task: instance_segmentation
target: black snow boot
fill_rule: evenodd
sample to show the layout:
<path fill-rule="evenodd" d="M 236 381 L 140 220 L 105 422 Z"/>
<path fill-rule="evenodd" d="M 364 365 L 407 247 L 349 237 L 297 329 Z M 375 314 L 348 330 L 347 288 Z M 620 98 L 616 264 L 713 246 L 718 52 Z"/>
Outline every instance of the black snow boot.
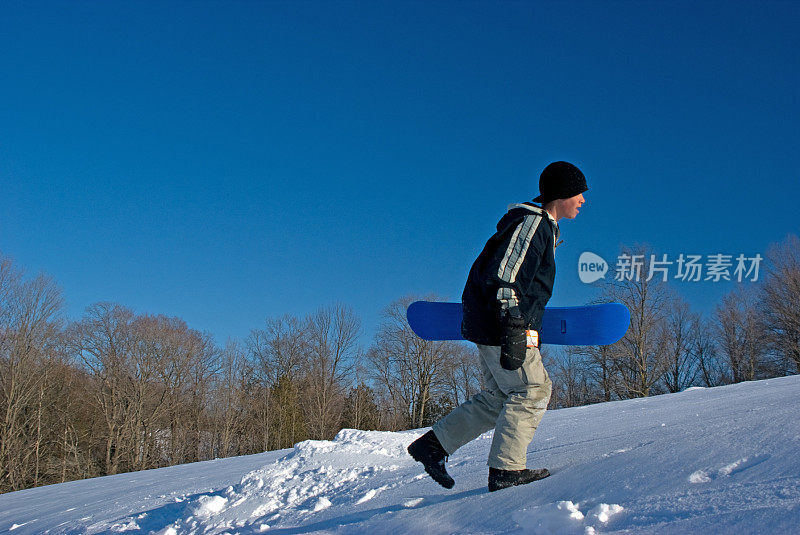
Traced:
<path fill-rule="evenodd" d="M 491 492 L 514 486 L 526 484 L 548 477 L 550 474 L 547 469 L 538 469 L 532 470 L 528 469 L 518 470 L 506 470 L 490 468 L 488 482 L 489 491 Z"/>
<path fill-rule="evenodd" d="M 410 444 L 407 449 L 408 453 L 417 461 L 423 464 L 425 471 L 440 485 L 448 489 L 453 488 L 455 481 L 447 472 L 444 464 L 447 457 L 447 453 L 432 430 L 431 430 Z"/>

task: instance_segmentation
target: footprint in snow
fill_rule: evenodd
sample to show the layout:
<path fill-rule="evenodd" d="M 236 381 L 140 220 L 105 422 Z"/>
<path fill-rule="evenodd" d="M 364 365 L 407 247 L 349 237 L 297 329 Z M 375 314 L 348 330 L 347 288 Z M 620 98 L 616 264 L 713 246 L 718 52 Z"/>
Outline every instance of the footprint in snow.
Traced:
<path fill-rule="evenodd" d="M 418 498 L 414 498 L 404 501 L 402 505 L 403 505 L 404 508 L 413 508 L 417 507 L 423 503 L 425 498 L 419 497 Z"/>
<path fill-rule="evenodd" d="M 688 478 L 690 483 L 695 484 L 707 483 L 718 478 L 731 476 L 744 471 L 757 465 L 769 459 L 770 455 L 758 455 L 748 458 L 741 458 L 722 467 L 716 470 L 710 469 L 701 469 L 694 472 Z"/>

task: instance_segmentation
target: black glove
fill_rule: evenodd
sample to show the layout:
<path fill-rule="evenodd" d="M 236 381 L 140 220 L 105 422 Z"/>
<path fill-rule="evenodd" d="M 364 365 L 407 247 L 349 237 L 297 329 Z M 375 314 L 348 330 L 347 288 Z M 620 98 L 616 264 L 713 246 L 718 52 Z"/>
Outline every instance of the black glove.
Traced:
<path fill-rule="evenodd" d="M 506 311 L 502 319 L 502 338 L 500 364 L 504 369 L 512 371 L 521 367 L 525 359 L 527 347 L 526 325 L 525 321 L 520 312 L 518 307 L 514 307 Z"/>

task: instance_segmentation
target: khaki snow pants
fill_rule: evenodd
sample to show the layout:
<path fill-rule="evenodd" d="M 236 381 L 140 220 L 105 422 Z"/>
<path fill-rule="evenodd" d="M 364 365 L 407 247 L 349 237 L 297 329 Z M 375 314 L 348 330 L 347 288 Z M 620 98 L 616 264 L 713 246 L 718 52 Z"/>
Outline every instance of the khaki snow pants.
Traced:
<path fill-rule="evenodd" d="M 513 371 L 505 370 L 500 364 L 500 347 L 478 345 L 480 365 L 482 369 L 484 389 L 436 423 L 432 429 L 446 451 L 451 454 L 462 446 L 490 429 L 495 429 L 488 460 L 488 467 L 507 470 L 520 470 L 526 468 L 527 448 L 546 410 L 552 392 L 552 384 L 543 364 L 538 348 L 528 348 L 525 360 L 521 368 Z"/>

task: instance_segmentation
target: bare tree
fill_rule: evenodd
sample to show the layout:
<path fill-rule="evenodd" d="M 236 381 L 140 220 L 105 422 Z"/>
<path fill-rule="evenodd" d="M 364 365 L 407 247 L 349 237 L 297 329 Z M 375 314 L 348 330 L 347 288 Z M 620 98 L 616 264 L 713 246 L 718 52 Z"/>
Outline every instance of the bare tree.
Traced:
<path fill-rule="evenodd" d="M 360 320 L 349 307 L 339 306 L 321 309 L 307 318 L 307 337 L 303 364 L 304 376 L 306 386 L 302 397 L 307 426 L 312 438 L 321 439 L 331 438 L 339 430 L 343 411 L 347 378 L 353 368 L 358 351 L 357 342 L 360 330 Z"/>
<path fill-rule="evenodd" d="M 0 387 L 2 396 L 0 402 L 0 490 L 15 490 L 39 484 L 42 466 L 45 402 L 50 384 L 48 380 L 50 372 L 48 355 L 58 338 L 60 327 L 58 317 L 62 304 L 61 292 L 54 282 L 42 274 L 27 282 L 10 259 L 0 255 Z"/>
<path fill-rule="evenodd" d="M 368 358 L 372 364 L 376 381 L 384 391 L 384 398 L 392 403 L 390 408 L 394 413 L 397 424 L 402 419 L 406 420 L 405 425 L 413 428 L 422 426 L 430 409 L 429 404 L 447 386 L 446 377 L 446 370 L 460 350 L 457 344 L 450 342 L 436 342 L 423 340 L 415 335 L 408 324 L 406 317 L 407 306 L 416 298 L 409 296 L 392 303 L 384 310 L 382 323 L 376 336 L 374 345 L 368 353 Z"/>
<path fill-rule="evenodd" d="M 763 370 L 765 352 L 765 348 L 762 342 L 763 321 L 756 306 L 756 297 L 754 291 L 740 286 L 723 298 L 722 302 L 716 309 L 717 344 L 721 353 L 725 356 L 728 367 L 730 382 L 735 383 L 757 379 Z"/>
<path fill-rule="evenodd" d="M 267 320 L 265 328 L 252 330 L 247 340 L 248 366 L 245 391 L 247 418 L 247 427 L 251 436 L 259 437 L 257 449 L 262 450 L 287 447 L 304 437 L 304 424 L 300 408 L 299 377 L 304 356 L 307 325 L 294 316 L 286 315 L 280 318 Z"/>
<path fill-rule="evenodd" d="M 698 374 L 698 354 L 693 350 L 697 345 L 697 335 L 700 323 L 699 315 L 692 313 L 688 304 L 678 296 L 674 295 L 668 299 L 666 318 L 662 325 L 662 331 L 660 335 L 665 354 L 666 371 L 663 377 L 664 384 L 668 392 L 679 392 L 693 384 Z"/>
<path fill-rule="evenodd" d="M 59 362 L 54 363 L 52 376 L 51 412 L 49 425 L 52 450 L 48 463 L 48 483 L 57 483 L 99 475 L 92 447 L 93 422 L 99 420 L 101 415 L 96 412 L 93 404 L 86 402 L 87 393 L 91 391 L 92 385 L 87 375 L 72 364 L 65 355 Z"/>
<path fill-rule="evenodd" d="M 617 389 L 616 383 L 615 368 L 619 353 L 620 346 L 618 344 L 603 346 L 589 346 L 580 348 L 580 353 L 584 355 L 585 359 L 586 373 L 588 380 L 596 385 L 597 391 L 597 398 L 592 401 L 610 401 L 614 398 L 614 394 Z"/>
<path fill-rule="evenodd" d="M 133 340 L 131 331 L 134 314 L 130 309 L 111 303 L 99 303 L 89 307 L 84 318 L 72 326 L 70 338 L 74 345 L 74 353 L 93 379 L 93 388 L 89 394 L 102 415 L 104 424 L 97 437 L 104 442 L 104 474 L 116 474 L 120 468 L 121 455 L 126 446 L 125 441 L 127 431 L 131 428 L 132 413 L 129 409 L 130 403 L 130 363 Z"/>
<path fill-rule="evenodd" d="M 482 373 L 478 361 L 478 355 L 473 346 L 467 346 L 463 344 L 453 344 L 451 358 L 445 361 L 443 372 L 447 389 L 446 394 L 452 401 L 453 406 L 457 406 L 466 401 L 481 390 Z"/>
<path fill-rule="evenodd" d="M 558 407 L 572 407 L 584 405 L 592 402 L 594 397 L 587 359 L 588 352 L 586 348 L 572 347 L 567 347 L 562 350 L 552 359 L 543 355 L 546 360 L 546 366 L 550 371 L 550 375 L 553 382 L 553 393 L 551 399 L 552 405 Z"/>
<path fill-rule="evenodd" d="M 639 265 L 638 269 L 629 271 L 629 276 L 620 277 L 604 284 L 603 301 L 617 301 L 626 305 L 631 313 L 631 324 L 626 334 L 616 345 L 617 353 L 615 363 L 618 393 L 622 398 L 650 396 L 653 388 L 661 379 L 667 368 L 664 349 L 660 344 L 659 333 L 663 331 L 662 324 L 665 318 L 665 307 L 669 296 L 666 284 L 656 276 L 651 278 L 651 255 L 648 249 L 644 246 L 631 250 L 624 250 L 622 256 L 631 259 L 634 265 Z"/>
<path fill-rule="evenodd" d="M 692 353 L 697 363 L 699 379 L 704 386 L 711 387 L 722 385 L 726 383 L 726 367 L 719 357 L 715 340 L 716 340 L 713 326 L 706 320 L 699 318 L 697 322 L 696 335 L 694 342 L 691 348 Z"/>
<path fill-rule="evenodd" d="M 299 369 L 302 362 L 305 349 L 306 327 L 301 320 L 293 316 L 285 315 L 279 318 L 267 319 L 264 329 L 253 329 L 248 338 L 246 344 L 250 359 L 255 366 L 254 371 L 262 382 L 267 385 L 275 385 L 280 377 L 293 376 Z"/>
<path fill-rule="evenodd" d="M 104 472 L 109 474 L 199 460 L 210 455 L 210 440 L 204 439 L 204 433 L 211 377 L 216 370 L 216 348 L 209 337 L 189 328 L 181 319 L 162 316 L 137 316 L 129 309 L 108 302 L 90 306 L 85 317 L 71 328 L 71 339 L 75 356 L 92 378 L 91 394 L 104 425 L 95 435 L 104 441 Z"/>
<path fill-rule="evenodd" d="M 170 332 L 170 322 L 166 317 L 146 316 L 134 318 L 130 324 L 130 333 L 129 358 L 126 373 L 128 381 L 126 392 L 128 416 L 124 439 L 126 444 L 122 451 L 130 457 L 126 460 L 130 469 L 141 470 L 158 464 L 160 453 L 157 448 L 159 441 L 154 439 L 164 428 L 168 413 L 174 409 L 177 400 L 170 396 L 170 388 L 174 389 L 174 384 L 181 380 L 175 376 L 185 375 L 185 364 L 176 352 Z"/>
<path fill-rule="evenodd" d="M 212 389 L 214 402 L 211 407 L 214 412 L 213 422 L 215 443 L 213 450 L 213 457 L 225 457 L 244 454 L 247 448 L 240 438 L 245 431 L 246 402 L 244 389 L 246 368 L 244 349 L 234 340 L 229 340 L 221 352 L 219 372 L 215 375 Z"/>
<path fill-rule="evenodd" d="M 204 436 L 212 379 L 218 368 L 217 349 L 209 336 L 192 329 L 180 318 L 144 315 L 136 317 L 132 324 L 131 378 L 133 417 L 135 463 L 147 466 L 154 464 L 173 464 L 198 461 L 211 455 L 211 441 Z M 143 402 L 138 401 L 143 394 L 149 398 Z"/>
<path fill-rule="evenodd" d="M 772 349 L 776 351 L 791 368 L 794 373 L 800 373 L 800 305 L 800 244 L 800 237 L 791 234 L 783 243 L 772 246 L 767 254 L 769 261 L 762 294 L 761 307 L 764 317 L 768 341 Z"/>

